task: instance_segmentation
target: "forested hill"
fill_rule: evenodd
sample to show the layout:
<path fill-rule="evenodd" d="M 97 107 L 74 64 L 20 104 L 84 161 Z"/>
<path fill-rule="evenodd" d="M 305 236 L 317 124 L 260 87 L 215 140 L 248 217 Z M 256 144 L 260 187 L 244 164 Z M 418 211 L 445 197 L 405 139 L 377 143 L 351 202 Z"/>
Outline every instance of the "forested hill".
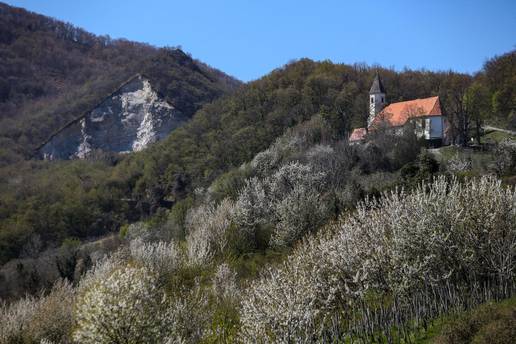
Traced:
<path fill-rule="evenodd" d="M 290 63 L 255 81 L 239 87 L 235 80 L 196 61 L 177 49 L 157 49 L 148 45 L 96 36 L 58 21 L 0 4 L 0 96 L 0 167 L 0 208 L 0 264 L 24 254 L 36 255 L 47 248 L 61 245 L 67 238 L 86 239 L 117 231 L 124 225 L 156 214 L 166 216 L 171 205 L 179 212 L 188 210 L 187 200 L 195 196 L 195 190 L 208 187 L 213 181 L 243 164 L 268 147 L 289 128 L 319 115 L 331 128 L 324 134 L 335 140 L 344 140 L 352 128 L 364 126 L 368 109 L 368 91 L 375 73 L 381 74 L 387 93 L 387 103 L 438 95 L 457 135 L 464 142 L 468 140 L 468 129 L 484 122 L 499 122 L 509 127 L 515 117 L 514 51 L 493 59 L 475 76 L 460 73 L 405 70 L 399 71 L 360 64 L 349 65 L 303 59 Z M 95 160 L 56 162 L 23 161 L 32 147 L 42 142 L 59 127 L 87 109 L 137 71 L 151 77 L 155 87 L 177 108 L 193 117 L 189 122 L 172 132 L 167 138 L 142 152 L 121 156 L 101 155 Z M 219 186 L 231 193 L 238 189 L 229 176 Z M 372 152 L 369 161 L 385 160 L 381 152 Z M 395 163 L 381 168 L 400 168 Z"/>
<path fill-rule="evenodd" d="M 70 24 L 0 3 L 0 101 L 0 166 L 27 158 L 32 153 L 32 149 L 40 144 L 62 126 L 96 104 L 123 82 L 136 73 L 143 73 L 151 78 L 154 87 L 171 103 L 186 116 L 190 116 L 204 104 L 236 88 L 241 83 L 227 75 L 193 59 L 178 48 L 157 48 L 146 44 L 111 38 L 107 36 L 96 36 Z"/>
<path fill-rule="evenodd" d="M 0 263 L 16 257 L 35 243 L 39 250 L 62 243 L 67 238 L 89 238 L 117 230 L 124 224 L 152 214 L 167 212 L 162 206 L 191 197 L 196 189 L 209 186 L 217 177 L 251 159 L 259 152 L 265 149 L 288 128 L 307 120 L 318 114 L 329 122 L 333 138 L 345 138 L 351 127 L 364 125 L 368 102 L 368 89 L 377 69 L 362 65 L 345 65 L 302 59 L 278 69 L 258 80 L 242 87 L 230 95 L 224 96 L 201 108 L 189 122 L 172 132 L 167 138 L 142 152 L 97 161 L 74 161 L 54 163 L 32 162 L 17 163 L 0 170 Z M 407 71 L 400 73 L 385 69 L 380 69 L 388 94 L 388 102 L 437 94 L 453 94 L 469 83 L 472 76 L 454 73 L 438 73 L 422 71 Z M 237 188 L 229 183 L 226 188 Z"/>
<path fill-rule="evenodd" d="M 163 206 L 189 198 L 198 187 L 206 187 L 219 176 L 249 160 L 257 153 L 265 149 L 286 129 L 320 114 L 330 124 L 334 138 L 345 138 L 351 128 L 365 125 L 370 84 L 377 70 L 381 74 L 386 88 L 388 102 L 439 95 L 444 108 L 458 130 L 467 122 L 473 127 L 472 120 L 489 121 L 495 119 L 505 120 L 513 114 L 510 101 L 502 111 L 500 106 L 491 108 L 501 91 L 511 99 L 514 95 L 509 88 L 514 51 L 488 62 L 488 67 L 475 77 L 454 72 L 406 71 L 401 72 L 362 65 L 347 65 L 303 59 L 289 64 L 202 107 L 187 124 L 171 133 L 169 137 L 141 153 L 95 161 L 74 161 L 56 164 L 27 162 L 11 165 L 0 170 L 0 263 L 20 255 L 23 248 L 35 240 L 43 243 L 39 249 L 60 244 L 66 237 L 87 238 L 118 230 L 121 225 L 160 211 Z M 467 101 L 478 101 L 483 110 L 474 117 L 464 112 Z M 158 67 L 162 60 L 173 60 L 178 51 L 163 51 L 152 56 Z M 25 105 L 20 105 L 20 114 L 11 118 L 5 118 L 3 123 L 19 123 L 30 115 L 24 114 Z M 159 88 L 169 89 L 172 95 L 180 81 L 163 82 Z M 53 97 L 49 96 L 30 101 L 33 106 Z M 56 89 L 56 102 L 68 100 L 66 96 L 61 97 Z M 14 144 L 4 139 L 3 152 Z M 168 69 L 173 76 L 178 69 Z M 495 85 L 485 80 L 499 80 Z M 105 49 L 118 49 L 116 44 Z M 37 130 L 32 129 L 33 135 L 37 138 Z M 157 67 L 153 71 L 156 76 L 159 71 Z M 235 185 L 225 185 L 231 189 Z"/>
<path fill-rule="evenodd" d="M 256 81 L 248 84 L 233 95 L 221 98 L 203 107 L 186 126 L 172 134 L 168 139 L 147 152 L 146 170 L 137 182 L 138 194 L 148 198 L 151 203 L 165 195 L 173 199 L 177 199 L 201 186 L 205 186 L 225 171 L 251 159 L 258 152 L 269 146 L 285 129 L 310 118 L 315 114 L 320 114 L 331 123 L 335 137 L 346 138 L 351 129 L 365 126 L 368 109 L 368 92 L 375 73 L 379 72 L 385 84 L 387 103 L 439 95 L 442 106 L 450 122 L 450 127 L 456 143 L 468 142 L 475 135 L 474 131 L 485 123 L 491 123 L 510 128 L 516 128 L 515 51 L 488 60 L 483 69 L 474 75 L 458 73 L 452 71 L 436 72 L 421 70 L 405 70 L 400 72 L 380 67 L 372 67 L 362 64 L 347 65 L 333 63 L 329 61 L 315 62 L 308 59 L 302 59 L 286 65 Z"/>

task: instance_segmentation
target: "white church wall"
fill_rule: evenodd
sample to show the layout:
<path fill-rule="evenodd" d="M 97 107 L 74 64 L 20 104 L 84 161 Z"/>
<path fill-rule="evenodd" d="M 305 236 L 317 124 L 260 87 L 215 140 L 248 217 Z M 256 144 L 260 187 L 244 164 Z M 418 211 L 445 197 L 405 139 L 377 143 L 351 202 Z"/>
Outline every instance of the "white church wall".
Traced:
<path fill-rule="evenodd" d="M 429 124 L 429 139 L 432 138 L 438 138 L 442 139 L 443 137 L 443 117 L 441 116 L 434 116 L 430 118 L 428 118 Z"/>

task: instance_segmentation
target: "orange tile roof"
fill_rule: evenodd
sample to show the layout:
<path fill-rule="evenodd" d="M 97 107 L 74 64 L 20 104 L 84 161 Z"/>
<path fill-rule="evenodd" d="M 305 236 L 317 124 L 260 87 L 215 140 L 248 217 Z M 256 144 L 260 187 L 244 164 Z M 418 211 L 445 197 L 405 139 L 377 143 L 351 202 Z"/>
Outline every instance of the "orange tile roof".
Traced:
<path fill-rule="evenodd" d="M 364 139 L 367 133 L 367 132 L 366 128 L 357 128 L 355 129 L 354 129 L 349 139 L 350 142 L 360 141 Z"/>
<path fill-rule="evenodd" d="M 393 103 L 384 108 L 372 121 L 371 126 L 377 125 L 383 122 L 385 122 L 391 126 L 402 126 L 411 118 L 417 117 L 434 116 L 440 116 L 442 113 L 438 96 L 433 97 Z"/>

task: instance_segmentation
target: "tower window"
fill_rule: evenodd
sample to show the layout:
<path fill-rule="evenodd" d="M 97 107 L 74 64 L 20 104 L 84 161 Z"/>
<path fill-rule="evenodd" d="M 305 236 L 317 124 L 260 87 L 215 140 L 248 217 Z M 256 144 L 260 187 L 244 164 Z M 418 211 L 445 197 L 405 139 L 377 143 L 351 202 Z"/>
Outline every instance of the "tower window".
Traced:
<path fill-rule="evenodd" d="M 374 102 L 374 98 L 372 97 L 370 99 L 372 105 Z"/>
<path fill-rule="evenodd" d="M 383 104 L 384 101 L 384 97 L 381 98 Z"/>

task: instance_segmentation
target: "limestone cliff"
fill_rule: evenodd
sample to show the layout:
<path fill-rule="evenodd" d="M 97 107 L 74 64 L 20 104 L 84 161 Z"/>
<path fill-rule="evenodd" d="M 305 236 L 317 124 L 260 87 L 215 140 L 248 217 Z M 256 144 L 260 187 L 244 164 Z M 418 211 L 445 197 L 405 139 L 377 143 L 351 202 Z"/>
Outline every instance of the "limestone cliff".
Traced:
<path fill-rule="evenodd" d="M 152 143 L 165 137 L 187 119 L 184 115 L 161 97 L 153 88 L 150 81 L 144 76 L 138 75 L 127 82 L 92 110 L 69 124 L 56 133 L 37 150 L 44 159 L 61 159 L 84 158 L 94 150 L 98 150 L 114 152 L 125 152 L 140 151 Z"/>

